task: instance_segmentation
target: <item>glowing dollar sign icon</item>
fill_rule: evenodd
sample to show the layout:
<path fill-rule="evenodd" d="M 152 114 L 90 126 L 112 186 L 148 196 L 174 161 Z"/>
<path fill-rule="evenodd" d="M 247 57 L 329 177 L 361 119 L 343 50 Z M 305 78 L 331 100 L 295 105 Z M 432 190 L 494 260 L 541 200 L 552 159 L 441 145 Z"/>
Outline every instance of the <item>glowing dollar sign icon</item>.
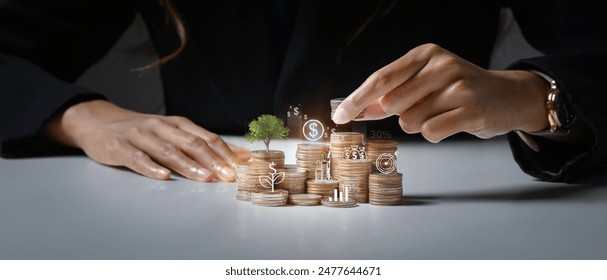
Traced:
<path fill-rule="evenodd" d="M 320 139 L 324 134 L 324 127 L 320 121 L 313 119 L 309 119 L 304 125 L 302 130 L 305 138 L 311 141 L 316 141 Z"/>
<path fill-rule="evenodd" d="M 307 120 L 307 114 L 304 114 L 304 120 Z"/>
<path fill-rule="evenodd" d="M 312 138 L 316 138 L 318 134 L 317 125 L 316 123 L 311 123 L 309 126 L 310 130 L 309 134 Z"/>
<path fill-rule="evenodd" d="M 294 109 L 294 115 L 297 116 L 299 115 L 299 109 L 300 108 L 296 107 Z"/>
<path fill-rule="evenodd" d="M 290 117 L 291 115 L 290 111 L 287 112 L 287 117 Z"/>

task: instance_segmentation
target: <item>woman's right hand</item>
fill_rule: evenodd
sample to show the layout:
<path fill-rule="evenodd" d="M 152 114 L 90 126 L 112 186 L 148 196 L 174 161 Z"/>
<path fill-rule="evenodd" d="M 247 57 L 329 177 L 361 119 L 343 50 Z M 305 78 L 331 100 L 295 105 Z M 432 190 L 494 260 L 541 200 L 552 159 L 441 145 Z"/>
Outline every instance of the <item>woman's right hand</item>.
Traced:
<path fill-rule="evenodd" d="M 150 178 L 161 179 L 169 179 L 172 170 L 190 179 L 200 181 L 210 181 L 214 179 L 232 182 L 235 178 L 235 165 L 250 159 L 250 152 L 246 149 L 226 143 L 218 135 L 198 126 L 186 118 L 180 117 L 143 114 L 123 109 L 105 100 L 95 100 L 77 104 L 67 109 L 64 113 L 48 122 L 42 130 L 45 135 L 55 141 L 65 145 L 80 148 L 93 160 L 111 166 L 123 166 Z"/>

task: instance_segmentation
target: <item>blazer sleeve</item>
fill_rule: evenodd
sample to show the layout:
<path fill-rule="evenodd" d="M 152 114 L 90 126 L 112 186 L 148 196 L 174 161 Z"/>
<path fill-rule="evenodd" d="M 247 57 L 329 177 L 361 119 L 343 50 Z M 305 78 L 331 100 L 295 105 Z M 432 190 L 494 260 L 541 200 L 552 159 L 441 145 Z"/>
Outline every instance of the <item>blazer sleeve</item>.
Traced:
<path fill-rule="evenodd" d="M 522 30 L 523 34 L 530 44 L 545 54 L 544 56 L 520 60 L 512 64 L 508 69 L 536 70 L 546 74 L 555 80 L 560 91 L 576 114 L 576 121 L 590 131 L 586 144 L 574 145 L 552 141 L 539 137 L 535 137 L 540 147 L 540 152 L 534 152 L 513 133 L 508 135 L 510 145 L 515 159 L 524 172 L 543 180 L 572 182 L 586 176 L 605 165 L 607 161 L 607 111 L 603 107 L 607 102 L 607 88 L 603 69 L 607 62 L 607 17 L 604 16 L 605 6 L 602 1 L 581 2 L 577 1 L 521 1 L 511 5 L 514 15 Z"/>
<path fill-rule="evenodd" d="M 16 157 L 42 155 L 66 152 L 66 149 L 39 136 L 39 131 L 46 121 L 72 105 L 82 101 L 105 98 L 103 95 L 73 84 L 80 75 L 107 52 L 132 21 L 136 9 L 129 1 L 71 0 L 46 1 L 40 0 L 0 0 L 0 121 L 0 155 L 4 157 Z"/>

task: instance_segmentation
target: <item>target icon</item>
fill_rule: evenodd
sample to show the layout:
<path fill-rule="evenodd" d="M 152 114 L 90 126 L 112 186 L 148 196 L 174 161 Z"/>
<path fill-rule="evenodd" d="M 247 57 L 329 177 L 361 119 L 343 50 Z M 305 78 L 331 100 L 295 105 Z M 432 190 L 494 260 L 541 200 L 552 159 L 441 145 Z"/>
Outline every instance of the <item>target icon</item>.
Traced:
<path fill-rule="evenodd" d="M 389 174 L 395 171 L 396 169 L 396 159 L 395 155 L 388 153 L 384 153 L 380 155 L 379 155 L 376 160 L 376 166 L 377 170 L 383 174 Z"/>

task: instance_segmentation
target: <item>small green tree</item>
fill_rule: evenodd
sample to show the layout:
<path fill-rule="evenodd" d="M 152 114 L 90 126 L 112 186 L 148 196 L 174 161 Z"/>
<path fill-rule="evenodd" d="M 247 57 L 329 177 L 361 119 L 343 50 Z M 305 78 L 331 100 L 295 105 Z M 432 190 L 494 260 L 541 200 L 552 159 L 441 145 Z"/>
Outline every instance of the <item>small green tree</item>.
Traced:
<path fill-rule="evenodd" d="M 249 123 L 249 130 L 245 137 L 248 142 L 263 141 L 266 146 L 266 151 L 270 152 L 269 151 L 269 144 L 272 139 L 284 139 L 288 136 L 289 132 L 288 128 L 284 126 L 284 122 L 276 116 L 264 114 Z"/>

